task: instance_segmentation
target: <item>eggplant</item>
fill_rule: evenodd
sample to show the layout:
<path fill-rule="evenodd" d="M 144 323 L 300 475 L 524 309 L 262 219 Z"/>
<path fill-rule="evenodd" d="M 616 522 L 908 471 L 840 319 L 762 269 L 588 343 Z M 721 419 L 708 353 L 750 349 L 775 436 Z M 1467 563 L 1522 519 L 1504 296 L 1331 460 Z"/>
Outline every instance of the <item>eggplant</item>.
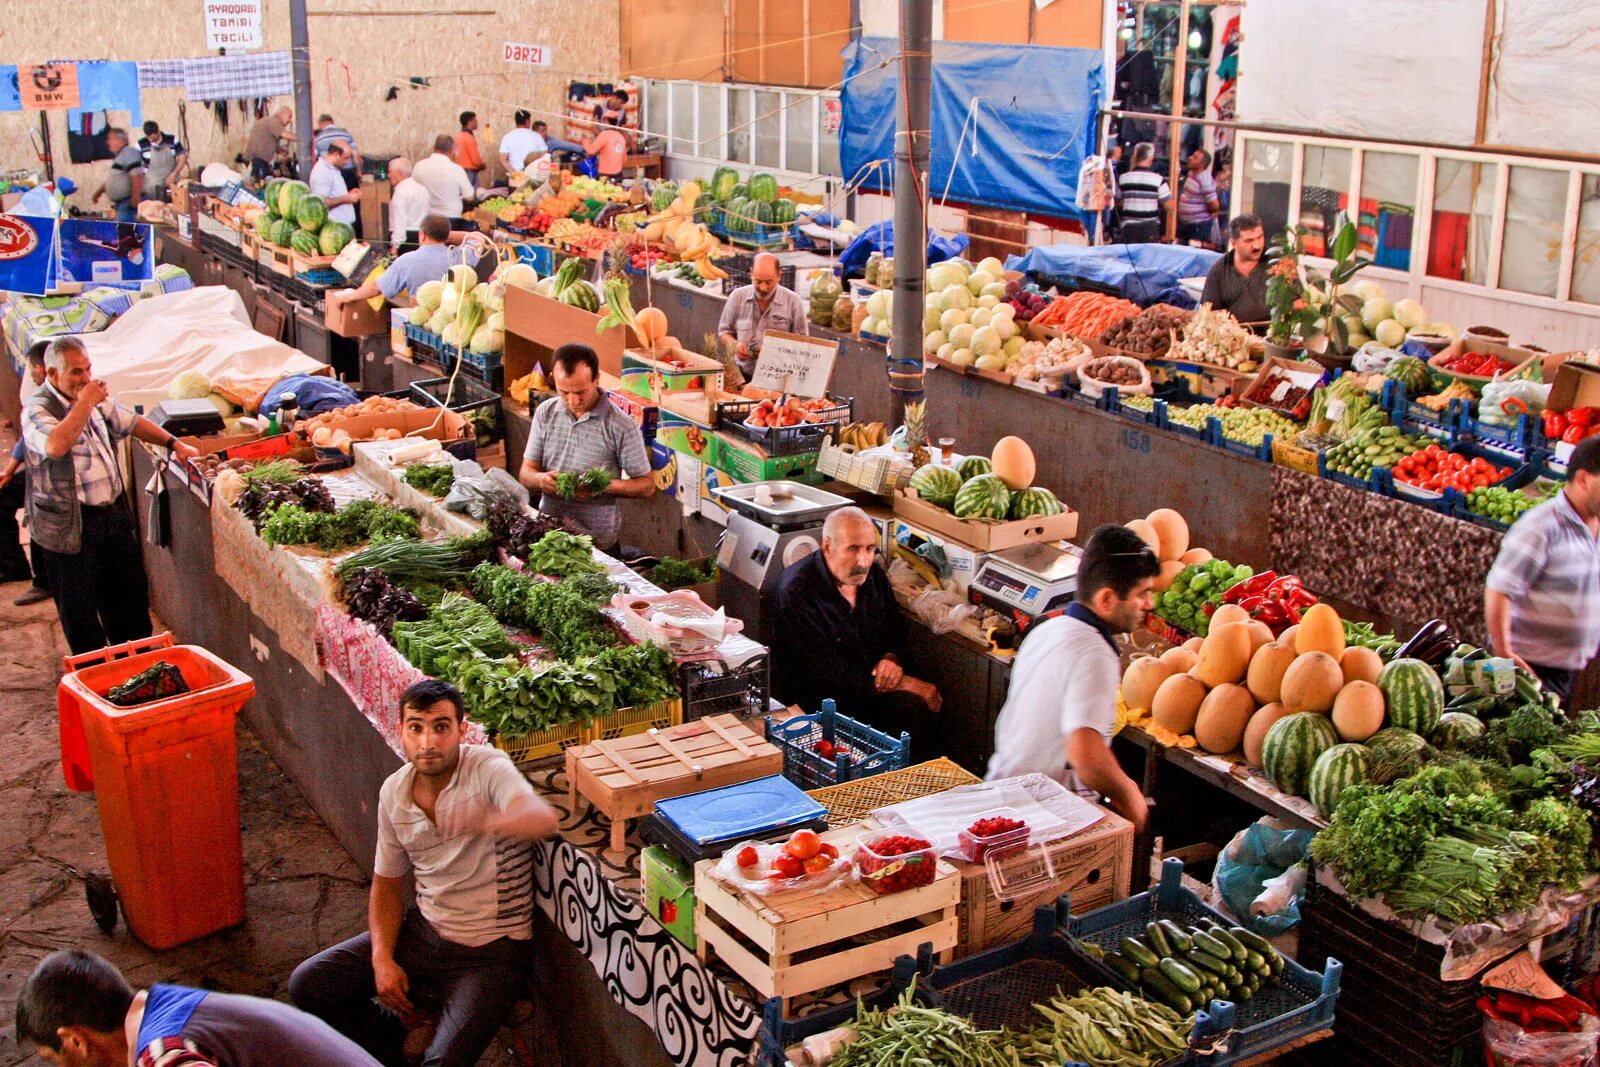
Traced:
<path fill-rule="evenodd" d="M 1455 649 L 1457 642 L 1446 623 L 1440 619 L 1432 619 L 1419 628 L 1412 636 L 1396 653 L 1394 658 L 1415 658 L 1431 663 L 1441 662 Z"/>

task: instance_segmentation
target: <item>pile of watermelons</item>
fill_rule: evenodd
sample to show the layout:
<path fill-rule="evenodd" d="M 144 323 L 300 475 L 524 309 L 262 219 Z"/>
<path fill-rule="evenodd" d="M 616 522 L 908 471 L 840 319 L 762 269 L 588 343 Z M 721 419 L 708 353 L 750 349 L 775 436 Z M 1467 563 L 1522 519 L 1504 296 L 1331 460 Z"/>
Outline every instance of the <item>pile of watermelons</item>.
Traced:
<path fill-rule="evenodd" d="M 267 183 L 261 193 L 267 209 L 255 217 L 254 223 L 257 234 L 263 241 L 276 246 L 290 248 L 297 254 L 308 257 L 338 255 L 354 237 L 353 228 L 346 223 L 330 220 L 328 206 L 323 199 L 312 194 L 306 183 L 287 179 L 273 179 Z"/>

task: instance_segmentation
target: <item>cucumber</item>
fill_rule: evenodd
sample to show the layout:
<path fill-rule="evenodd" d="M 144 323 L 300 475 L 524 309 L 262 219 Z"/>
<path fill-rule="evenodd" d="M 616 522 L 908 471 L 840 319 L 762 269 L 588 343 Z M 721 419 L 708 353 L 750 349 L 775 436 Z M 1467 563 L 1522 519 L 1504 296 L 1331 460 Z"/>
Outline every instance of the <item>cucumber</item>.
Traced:
<path fill-rule="evenodd" d="M 1198 968 L 1220 978 L 1227 974 L 1227 966 L 1221 960 L 1196 948 L 1187 955 L 1185 962 L 1193 968 Z"/>
<path fill-rule="evenodd" d="M 1163 975 L 1161 971 L 1153 966 L 1142 969 L 1141 978 L 1143 988 L 1181 1014 L 1186 1015 L 1193 1011 L 1193 1006 L 1188 996 Z"/>
<path fill-rule="evenodd" d="M 1211 937 L 1225 945 L 1232 958 L 1239 963 L 1243 963 L 1247 961 L 1246 950 L 1242 944 L 1228 931 L 1218 926 L 1212 929 L 1209 933 Z"/>
<path fill-rule="evenodd" d="M 1274 978 L 1281 978 L 1283 972 L 1285 968 L 1284 960 L 1282 956 L 1275 952 L 1268 958 L 1268 964 Z"/>
<path fill-rule="evenodd" d="M 1137 985 L 1140 978 L 1140 967 L 1122 954 L 1112 954 L 1105 957 L 1104 962 L 1120 977 L 1130 983 Z"/>
<path fill-rule="evenodd" d="M 1232 957 L 1231 949 L 1225 944 L 1213 936 L 1211 932 L 1196 930 L 1192 935 L 1194 946 L 1198 951 L 1204 952 L 1222 961 L 1230 961 Z"/>
<path fill-rule="evenodd" d="M 1171 920 L 1159 920 L 1158 924 L 1163 931 L 1168 942 L 1177 954 L 1187 955 L 1193 949 L 1193 941 L 1189 934 Z"/>
<path fill-rule="evenodd" d="M 1170 957 L 1173 953 L 1173 948 L 1167 941 L 1162 927 L 1158 923 L 1152 922 L 1146 926 L 1144 940 L 1158 957 Z"/>
<path fill-rule="evenodd" d="M 1154 953 L 1142 942 L 1135 938 L 1123 937 L 1119 944 L 1122 954 L 1127 957 L 1142 968 L 1155 969 L 1159 964 L 1159 957 Z"/>
<path fill-rule="evenodd" d="M 1158 969 L 1175 985 L 1187 994 L 1192 994 L 1198 991 L 1201 985 L 1200 979 L 1196 973 L 1175 959 L 1167 956 L 1160 961 Z"/>
<path fill-rule="evenodd" d="M 1247 949 L 1251 949 L 1265 956 L 1272 954 L 1276 951 L 1268 940 L 1252 932 L 1240 927 L 1232 927 L 1228 931 L 1233 937 L 1244 945 Z"/>
<path fill-rule="evenodd" d="M 1246 964 L 1251 970 L 1264 966 L 1266 962 L 1264 955 L 1252 949 L 1247 949 Z"/>

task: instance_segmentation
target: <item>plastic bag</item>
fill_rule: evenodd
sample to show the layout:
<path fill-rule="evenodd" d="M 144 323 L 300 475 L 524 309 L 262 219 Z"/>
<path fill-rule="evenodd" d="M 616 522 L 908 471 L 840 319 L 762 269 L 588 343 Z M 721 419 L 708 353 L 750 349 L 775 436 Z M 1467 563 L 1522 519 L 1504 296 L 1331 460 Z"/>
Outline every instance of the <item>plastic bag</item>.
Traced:
<path fill-rule="evenodd" d="M 486 472 L 475 461 L 456 461 L 455 476 L 443 505 L 447 511 L 464 512 L 479 521 L 484 521 L 490 504 L 497 497 L 505 497 L 514 500 L 519 506 L 526 507 L 530 500 L 529 491 L 504 468 L 493 468 Z"/>
<path fill-rule="evenodd" d="M 1282 910 L 1270 915 L 1253 915 L 1251 905 L 1263 892 L 1266 882 L 1278 878 L 1306 859 L 1314 832 L 1307 830 L 1279 830 L 1263 821 L 1256 822 L 1234 837 L 1218 858 L 1213 879 L 1213 886 L 1230 911 L 1246 929 L 1266 937 L 1276 936 L 1295 926 L 1300 918 L 1299 903 L 1303 896 L 1303 887 Z"/>
<path fill-rule="evenodd" d="M 952 590 L 936 589 L 929 586 L 911 602 L 909 611 L 936 634 L 947 633 L 957 629 L 968 617 L 975 617 L 980 613 L 980 609 L 968 601 L 964 595 Z"/>
<path fill-rule="evenodd" d="M 1520 415 L 1524 413 L 1536 415 L 1546 407 L 1551 389 L 1551 385 L 1520 378 L 1492 381 L 1484 386 L 1479 407 L 1479 420 L 1504 427 L 1515 426 Z M 1509 401 L 1511 410 L 1505 410 Z"/>
<path fill-rule="evenodd" d="M 776 892 L 803 888 L 815 892 L 855 879 L 855 869 L 849 854 L 836 852 L 826 867 L 814 872 L 794 877 L 786 877 L 772 868 L 779 856 L 788 857 L 784 844 L 750 840 L 731 847 L 723 855 L 713 871 L 714 876 L 725 883 L 755 895 L 765 895 Z M 739 866 L 739 858 L 748 849 L 753 849 L 756 855 L 756 863 L 746 866 Z"/>
<path fill-rule="evenodd" d="M 1544 1033 L 1526 1031 L 1515 1023 L 1486 1017 L 1483 1027 L 1486 1056 L 1490 1067 L 1595 1067 L 1600 1061 L 1597 1057 L 1597 1044 L 1600 1040 L 1600 1020 L 1588 1015 L 1583 1017 L 1584 1030 L 1573 1033 L 1550 1032 Z"/>
<path fill-rule="evenodd" d="M 1374 373 L 1381 373 L 1386 370 L 1390 362 L 1403 356 L 1402 352 L 1372 341 L 1363 344 L 1352 358 L 1353 369 L 1363 374 Z"/>

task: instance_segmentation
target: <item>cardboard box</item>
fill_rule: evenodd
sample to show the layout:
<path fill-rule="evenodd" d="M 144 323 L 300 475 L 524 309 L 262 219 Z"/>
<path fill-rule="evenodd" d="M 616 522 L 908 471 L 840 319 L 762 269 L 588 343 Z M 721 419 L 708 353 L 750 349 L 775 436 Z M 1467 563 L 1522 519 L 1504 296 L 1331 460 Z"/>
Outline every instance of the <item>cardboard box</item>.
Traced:
<path fill-rule="evenodd" d="M 896 516 L 884 525 L 886 553 L 892 557 L 898 553 L 915 570 L 928 564 L 914 553 L 925 544 L 932 544 L 942 549 L 951 571 L 950 577 L 960 592 L 966 591 L 980 566 L 989 554 L 955 540 L 932 533 Z"/>
<path fill-rule="evenodd" d="M 1515 368 L 1519 369 L 1533 359 L 1542 357 L 1542 353 L 1529 349 L 1513 346 L 1476 337 L 1463 337 L 1436 354 L 1429 362 L 1430 367 L 1439 360 L 1464 353 L 1490 353 L 1513 364 Z M 1465 380 L 1469 382 L 1480 380 L 1475 376 L 1465 376 Z"/>
<path fill-rule="evenodd" d="M 1206 364 L 1199 364 L 1160 359 L 1152 359 L 1145 361 L 1154 385 L 1159 386 L 1176 382 L 1185 386 L 1193 395 L 1209 400 L 1216 399 L 1231 392 L 1242 397 L 1245 386 L 1255 373 Z"/>
<path fill-rule="evenodd" d="M 674 937 L 691 950 L 696 949 L 695 917 L 696 901 L 693 870 L 682 860 L 660 845 L 650 845 L 641 852 L 640 859 L 643 902 L 647 911 Z"/>
<path fill-rule="evenodd" d="M 699 423 L 669 410 L 658 410 L 658 419 L 655 431 L 655 441 L 666 447 L 707 464 L 716 465 L 721 457 L 722 439 L 709 425 Z"/>
<path fill-rule="evenodd" d="M 921 501 L 914 491 L 907 488 L 897 488 L 892 498 L 895 515 L 909 520 L 918 527 L 980 550 L 990 552 L 1029 543 L 1069 540 L 1076 535 L 1079 520 L 1078 513 L 1069 508 L 1056 515 L 1005 521 L 962 520 L 949 512 Z"/>
<path fill-rule="evenodd" d="M 664 350 L 629 347 L 621 353 L 620 374 L 625 390 L 660 404 L 664 393 L 679 392 L 721 393 L 724 385 L 724 369 L 717 361 L 680 349 L 671 350 L 670 357 Z M 663 356 L 679 361 L 681 365 L 663 362 Z"/>
<path fill-rule="evenodd" d="M 288 249 L 263 243 L 260 247 L 260 252 L 258 261 L 261 266 L 275 273 L 285 276 L 292 277 L 295 272 L 292 252 Z"/>
<path fill-rule="evenodd" d="M 626 414 L 642 428 L 644 438 L 647 445 L 654 441 L 661 414 L 660 407 L 652 401 L 623 389 L 618 380 L 616 386 L 605 386 L 608 398 L 613 405 Z"/>
<path fill-rule="evenodd" d="M 1560 412 L 1583 407 L 1600 407 L 1600 367 L 1568 361 L 1561 364 L 1555 375 L 1547 404 L 1547 410 Z"/>
<path fill-rule="evenodd" d="M 410 359 L 412 355 L 411 345 L 405 329 L 409 323 L 409 308 L 390 308 L 388 318 L 392 353 L 405 359 Z"/>
<path fill-rule="evenodd" d="M 533 347 L 530 355 L 547 373 L 550 369 L 549 358 L 554 349 L 570 341 L 579 340 L 595 349 L 602 372 L 614 375 L 622 374 L 623 349 L 639 344 L 631 328 L 623 327 L 597 331 L 601 316 L 513 285 L 506 289 L 504 311 L 506 332 L 508 336 L 508 356 L 515 346 L 509 343 L 509 337 L 518 337 Z M 515 366 L 507 359 L 507 380 L 527 372 L 529 366 Z"/>
<path fill-rule="evenodd" d="M 715 435 L 717 439 L 718 466 L 734 476 L 736 481 L 743 483 L 785 479 L 811 484 L 817 484 L 826 479 L 817 469 L 820 452 L 810 452 L 787 456 L 769 457 L 760 447 L 742 439 L 720 432 Z"/>
<path fill-rule="evenodd" d="M 391 310 L 385 307 L 375 311 L 368 300 L 349 301 L 337 306 L 324 299 L 324 323 L 332 333 L 349 338 L 361 338 L 381 334 L 388 328 L 393 336 Z M 405 333 L 402 327 L 401 333 L 402 339 Z"/>
<path fill-rule="evenodd" d="M 339 417 L 327 420 L 324 424 L 334 430 L 343 429 L 355 440 L 371 440 L 376 431 L 394 429 L 404 436 L 418 436 L 430 440 L 447 441 L 475 436 L 472 426 L 462 415 L 448 409 L 434 408 L 388 414 Z M 297 423 L 297 433 L 303 433 Z"/>
<path fill-rule="evenodd" d="M 698 499 L 699 514 L 722 526 L 726 526 L 730 511 L 711 490 L 735 484 L 737 480 L 727 473 L 707 464 L 696 463 L 698 474 L 696 488 Z"/>

